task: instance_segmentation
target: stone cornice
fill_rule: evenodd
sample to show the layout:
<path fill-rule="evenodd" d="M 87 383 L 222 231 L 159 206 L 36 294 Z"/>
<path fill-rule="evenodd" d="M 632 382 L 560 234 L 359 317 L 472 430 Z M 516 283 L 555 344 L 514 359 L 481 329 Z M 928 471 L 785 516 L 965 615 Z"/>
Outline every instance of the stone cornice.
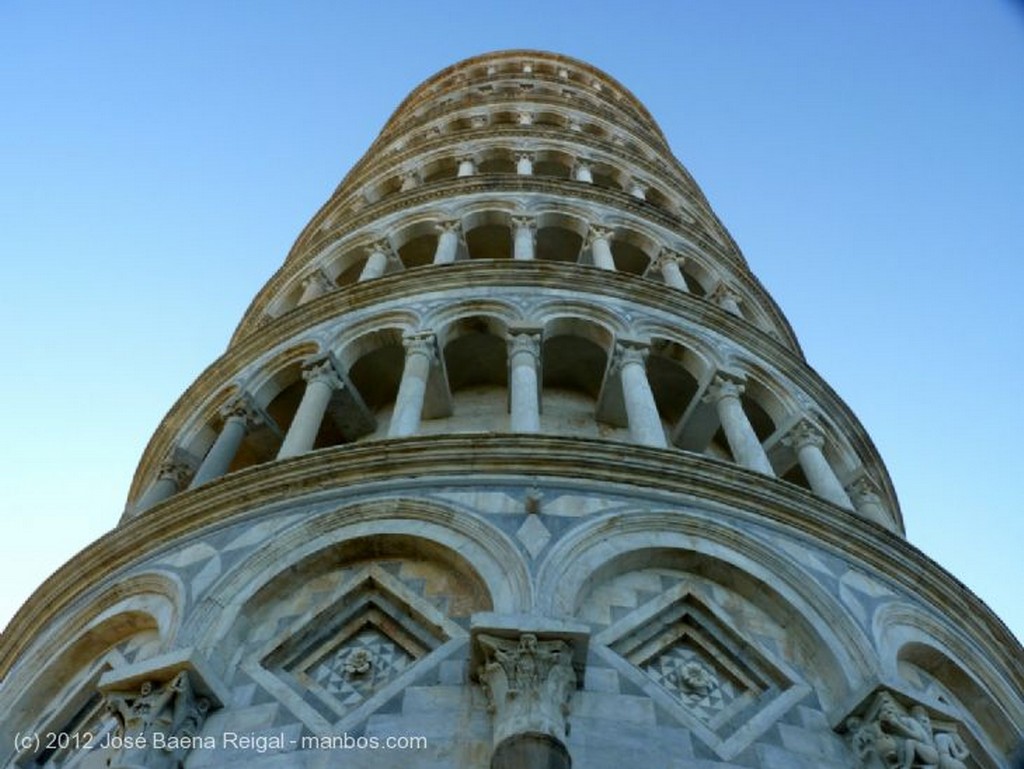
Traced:
<path fill-rule="evenodd" d="M 164 548 L 196 536 L 198 532 L 244 519 L 252 510 L 282 504 L 301 504 L 302 497 L 335 489 L 356 489 L 362 485 L 429 477 L 445 484 L 537 478 L 616 493 L 632 491 L 656 507 L 659 503 L 653 496 L 664 492 L 680 496 L 668 505 L 697 500 L 732 509 L 737 517 L 772 523 L 791 535 L 817 542 L 869 572 L 883 575 L 905 592 L 959 620 L 961 629 L 993 660 L 1013 666 L 1008 675 L 1017 690 L 1024 693 L 1024 657 L 1015 638 L 989 608 L 956 579 L 899 536 L 827 502 L 800 487 L 706 457 L 601 440 L 546 436 L 463 434 L 394 439 L 329 448 L 287 460 L 255 466 L 170 498 L 90 545 L 53 574 L 17 613 L 0 639 L 0 678 L 4 678 L 33 640 L 96 585 Z"/>

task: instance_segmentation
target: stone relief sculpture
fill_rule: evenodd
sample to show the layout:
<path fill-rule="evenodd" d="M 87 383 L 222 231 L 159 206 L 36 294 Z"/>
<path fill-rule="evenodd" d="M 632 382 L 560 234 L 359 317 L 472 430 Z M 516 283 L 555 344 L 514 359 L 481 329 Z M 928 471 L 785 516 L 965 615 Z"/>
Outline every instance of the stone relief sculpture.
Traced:
<path fill-rule="evenodd" d="M 967 769 L 970 752 L 953 725 L 934 725 L 926 709 L 920 705 L 914 705 L 907 710 L 888 691 L 880 691 L 863 717 L 853 716 L 845 722 L 852 748 L 861 769 Z"/>
<path fill-rule="evenodd" d="M 477 639 L 487 658 L 478 671 L 478 677 L 488 697 L 489 709 L 495 716 L 494 741 L 496 745 L 512 735 L 541 732 L 561 741 L 568 732 L 568 703 L 576 687 L 576 674 L 572 666 L 572 650 L 570 644 L 562 640 L 540 641 L 535 634 L 524 633 L 516 641 L 481 633 Z"/>
<path fill-rule="evenodd" d="M 170 681 L 163 683 L 146 681 L 136 690 L 107 692 L 106 696 L 107 706 L 118 722 L 117 736 L 111 741 L 113 751 L 107 763 L 113 769 L 182 769 L 185 757 L 201 729 L 210 708 L 210 700 L 195 694 L 187 671 L 180 671 Z"/>

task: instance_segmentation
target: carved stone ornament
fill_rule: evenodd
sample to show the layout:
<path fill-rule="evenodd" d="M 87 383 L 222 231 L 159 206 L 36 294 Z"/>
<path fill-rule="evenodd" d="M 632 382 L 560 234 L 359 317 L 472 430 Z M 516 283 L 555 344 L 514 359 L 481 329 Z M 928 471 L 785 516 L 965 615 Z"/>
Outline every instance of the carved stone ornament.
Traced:
<path fill-rule="evenodd" d="M 188 671 L 180 671 L 170 680 L 162 683 L 151 681 L 143 682 L 137 689 L 106 692 L 106 705 L 118 722 L 116 737 L 110 741 L 114 746 L 107 763 L 113 769 L 182 769 L 186 757 L 195 744 L 212 704 L 208 698 L 195 692 Z"/>
<path fill-rule="evenodd" d="M 545 734 L 561 742 L 568 732 L 569 701 L 576 687 L 576 674 L 572 665 L 572 646 L 564 640 L 539 640 L 533 633 L 524 633 L 514 640 L 483 634 L 476 637 L 486 656 L 477 673 L 489 701 L 489 711 L 494 714 L 494 744 L 498 745 L 510 737 L 527 734 Z"/>
<path fill-rule="evenodd" d="M 958 732 L 955 723 L 933 723 L 927 710 L 917 703 L 906 709 L 889 691 L 881 690 L 875 697 L 863 715 L 850 717 L 844 725 L 859 769 L 967 769 L 970 752 Z"/>

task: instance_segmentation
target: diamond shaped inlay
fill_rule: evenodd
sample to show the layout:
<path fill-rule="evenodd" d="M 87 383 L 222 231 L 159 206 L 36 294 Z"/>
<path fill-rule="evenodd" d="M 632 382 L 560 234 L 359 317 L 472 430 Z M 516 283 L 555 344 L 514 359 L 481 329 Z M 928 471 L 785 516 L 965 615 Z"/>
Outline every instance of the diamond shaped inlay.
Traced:
<path fill-rule="evenodd" d="M 609 659 L 618 659 L 616 666 L 670 713 L 676 717 L 722 757 L 734 756 L 762 728 L 767 728 L 775 718 L 805 695 L 807 688 L 795 682 L 793 674 L 744 637 L 731 624 L 729 618 L 702 601 L 684 582 L 673 586 L 624 615 L 594 638 L 608 649 Z"/>
<path fill-rule="evenodd" d="M 551 533 L 536 514 L 529 514 L 516 533 L 516 537 L 524 546 L 534 559 L 542 551 L 551 538 Z"/>
<path fill-rule="evenodd" d="M 330 606 L 301 621 L 299 629 L 276 642 L 270 652 L 263 656 L 261 667 L 298 693 L 324 718 L 330 722 L 364 708 L 372 709 L 394 694 L 407 670 L 450 640 L 466 634 L 426 600 L 381 567 L 375 565 L 360 570 L 353 575 Z"/>

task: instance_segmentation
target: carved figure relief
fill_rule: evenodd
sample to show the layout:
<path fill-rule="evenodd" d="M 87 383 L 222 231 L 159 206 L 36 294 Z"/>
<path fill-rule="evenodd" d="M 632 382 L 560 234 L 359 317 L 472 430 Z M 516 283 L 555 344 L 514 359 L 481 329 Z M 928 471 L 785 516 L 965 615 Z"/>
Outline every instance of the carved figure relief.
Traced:
<path fill-rule="evenodd" d="M 569 711 L 569 701 L 576 687 L 577 677 L 572 665 L 572 647 L 564 640 L 540 640 L 533 633 L 524 633 L 516 640 L 481 634 L 476 638 L 486 656 L 478 671 L 478 676 L 488 698 L 489 710 L 495 715 L 494 741 L 496 745 L 508 737 L 518 734 L 533 733 L 547 734 L 561 741 L 568 732 L 567 716 Z"/>
<path fill-rule="evenodd" d="M 187 671 L 179 671 L 172 680 L 162 683 L 146 680 L 137 690 L 108 692 L 106 696 L 107 706 L 119 723 L 108 764 L 113 769 L 134 769 L 141 766 L 150 769 L 182 769 L 185 759 L 209 712 L 211 703 L 207 698 L 195 694 Z"/>
<path fill-rule="evenodd" d="M 906 709 L 887 691 L 880 691 L 863 717 L 854 716 L 847 720 L 846 725 L 853 751 L 861 769 L 967 769 L 970 752 L 952 724 L 934 724 L 926 709 L 918 704 Z"/>

